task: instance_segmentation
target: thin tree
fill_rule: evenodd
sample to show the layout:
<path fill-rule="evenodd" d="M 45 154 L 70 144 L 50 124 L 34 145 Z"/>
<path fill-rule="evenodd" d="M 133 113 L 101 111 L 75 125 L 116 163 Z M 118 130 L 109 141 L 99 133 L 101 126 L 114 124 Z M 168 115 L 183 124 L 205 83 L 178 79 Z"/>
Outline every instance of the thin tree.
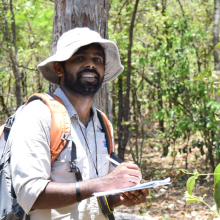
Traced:
<path fill-rule="evenodd" d="M 122 91 L 120 88 L 119 95 L 119 106 L 118 127 L 118 141 L 119 145 L 118 150 L 118 155 L 120 159 L 124 160 L 125 149 L 128 141 L 129 135 L 129 130 L 130 126 L 128 122 L 129 121 L 130 105 L 130 88 L 131 80 L 130 82 L 132 70 L 131 63 L 132 46 L 133 42 L 133 34 L 135 21 L 139 0 L 135 1 L 134 9 L 132 14 L 132 18 L 130 23 L 129 32 L 129 42 L 128 46 L 127 65 L 127 72 L 126 89 L 126 93 L 124 102 L 124 106 L 123 107 L 122 98 Z M 124 124 L 122 127 L 122 118 L 124 118 Z M 119 79 L 119 84 L 121 87 L 120 82 L 121 84 L 121 79 Z"/>

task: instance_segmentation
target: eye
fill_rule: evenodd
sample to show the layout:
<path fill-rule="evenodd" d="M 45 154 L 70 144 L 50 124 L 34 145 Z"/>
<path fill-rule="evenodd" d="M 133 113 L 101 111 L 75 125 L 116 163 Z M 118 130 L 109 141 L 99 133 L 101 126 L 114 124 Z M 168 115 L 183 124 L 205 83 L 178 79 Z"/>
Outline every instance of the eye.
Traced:
<path fill-rule="evenodd" d="M 101 62 L 102 61 L 99 57 L 95 57 L 94 60 L 96 62 Z"/>
<path fill-rule="evenodd" d="M 76 57 L 75 60 L 78 61 L 82 61 L 83 59 L 83 57 Z"/>

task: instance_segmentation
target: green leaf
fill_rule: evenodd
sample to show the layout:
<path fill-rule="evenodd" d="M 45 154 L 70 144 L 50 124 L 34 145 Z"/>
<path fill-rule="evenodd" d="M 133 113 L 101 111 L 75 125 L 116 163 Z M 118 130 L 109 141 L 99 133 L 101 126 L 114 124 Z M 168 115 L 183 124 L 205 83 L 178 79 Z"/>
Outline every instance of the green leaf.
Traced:
<path fill-rule="evenodd" d="M 214 192 L 214 199 L 219 210 L 220 204 L 220 181 L 219 181 L 215 183 Z"/>
<path fill-rule="evenodd" d="M 215 46 L 214 50 L 219 49 L 220 47 L 220 42 Z"/>
<path fill-rule="evenodd" d="M 199 174 L 196 168 L 193 173 L 194 173 L 195 180 L 196 179 L 197 179 L 199 175 Z"/>
<path fill-rule="evenodd" d="M 207 128 L 211 128 L 212 125 L 209 121 L 206 126 Z"/>
<path fill-rule="evenodd" d="M 188 194 L 191 195 L 192 195 L 192 193 L 195 183 L 196 178 L 193 176 L 189 178 L 186 185 Z"/>
<path fill-rule="evenodd" d="M 220 181 L 220 174 L 216 174 L 216 173 L 220 173 L 220 164 L 218 164 L 218 165 L 215 169 L 214 174 L 215 172 L 214 179 L 214 187 L 216 183 Z"/>
<path fill-rule="evenodd" d="M 194 203 L 198 201 L 198 198 L 196 196 L 190 195 L 189 194 L 187 191 L 184 193 L 184 195 L 186 199 L 186 203 Z"/>
<path fill-rule="evenodd" d="M 197 202 L 197 199 L 187 197 L 186 199 L 186 203 L 193 203 Z"/>
<path fill-rule="evenodd" d="M 184 172 L 182 173 L 188 174 L 189 172 L 187 170 L 183 169 L 179 169 L 179 171 Z"/>

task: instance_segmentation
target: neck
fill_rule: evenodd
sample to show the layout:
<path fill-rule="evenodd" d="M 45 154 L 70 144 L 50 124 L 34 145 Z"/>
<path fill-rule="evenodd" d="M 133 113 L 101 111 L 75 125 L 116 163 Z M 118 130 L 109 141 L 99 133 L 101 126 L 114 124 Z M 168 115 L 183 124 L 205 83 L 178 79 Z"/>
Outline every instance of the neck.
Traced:
<path fill-rule="evenodd" d="M 74 94 L 69 92 L 67 89 L 63 88 L 62 89 L 63 91 L 75 109 L 79 117 L 79 120 L 83 123 L 86 128 L 88 124 L 92 115 L 91 112 L 91 108 L 93 101 L 93 97 L 85 97 L 78 94 Z"/>

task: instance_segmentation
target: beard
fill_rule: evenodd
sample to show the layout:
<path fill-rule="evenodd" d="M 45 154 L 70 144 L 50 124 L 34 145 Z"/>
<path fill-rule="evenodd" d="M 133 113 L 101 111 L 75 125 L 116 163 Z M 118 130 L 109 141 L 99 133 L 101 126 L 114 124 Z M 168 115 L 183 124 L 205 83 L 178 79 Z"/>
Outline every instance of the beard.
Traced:
<path fill-rule="evenodd" d="M 103 81 L 104 77 L 101 79 L 100 75 L 95 69 L 91 69 L 85 68 L 77 72 L 76 77 L 75 77 L 64 69 L 64 85 L 71 93 L 80 95 L 84 97 L 94 97 L 94 96 L 97 92 L 101 86 Z M 96 80 L 93 82 L 83 82 L 81 76 L 82 78 L 82 74 L 86 72 L 91 72 L 96 74 Z"/>

